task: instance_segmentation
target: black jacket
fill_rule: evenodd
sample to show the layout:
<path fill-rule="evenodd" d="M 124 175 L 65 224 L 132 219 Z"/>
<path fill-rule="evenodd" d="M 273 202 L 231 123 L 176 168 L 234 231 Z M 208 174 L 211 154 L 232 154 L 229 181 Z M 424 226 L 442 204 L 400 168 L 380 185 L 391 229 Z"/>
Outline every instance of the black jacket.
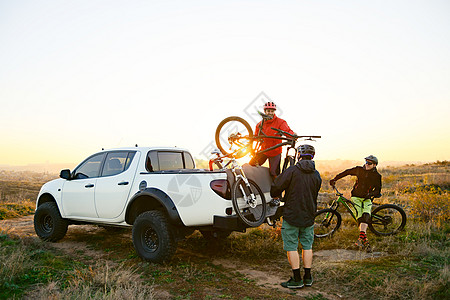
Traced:
<path fill-rule="evenodd" d="M 317 208 L 317 198 L 322 182 L 319 172 L 315 168 L 315 163 L 311 160 L 301 160 L 295 165 L 290 167 L 277 177 L 271 187 L 270 193 L 272 197 L 279 197 L 283 191 L 286 191 L 283 201 L 285 202 L 283 213 L 283 218 L 291 225 L 298 227 L 308 227 L 314 225 L 314 219 Z"/>
<path fill-rule="evenodd" d="M 356 176 L 357 179 L 350 194 L 355 197 L 366 198 L 374 197 L 376 198 L 382 196 L 380 195 L 382 185 L 381 180 L 381 176 L 378 172 L 376 168 L 369 170 L 364 169 L 364 167 L 359 166 L 346 170 L 336 175 L 332 181 L 335 181 L 348 175 Z"/>

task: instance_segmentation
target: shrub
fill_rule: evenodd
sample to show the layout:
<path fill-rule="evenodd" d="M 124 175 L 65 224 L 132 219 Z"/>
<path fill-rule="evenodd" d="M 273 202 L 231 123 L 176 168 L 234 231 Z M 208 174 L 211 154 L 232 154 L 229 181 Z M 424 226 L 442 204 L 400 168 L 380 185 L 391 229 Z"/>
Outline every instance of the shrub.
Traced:
<path fill-rule="evenodd" d="M 433 186 L 425 188 L 419 188 L 415 193 L 411 195 L 410 207 L 410 213 L 412 217 L 427 222 L 432 222 L 440 228 L 442 226 L 447 222 L 450 221 L 450 210 L 449 193 L 448 191 L 444 191 L 438 187 Z"/>

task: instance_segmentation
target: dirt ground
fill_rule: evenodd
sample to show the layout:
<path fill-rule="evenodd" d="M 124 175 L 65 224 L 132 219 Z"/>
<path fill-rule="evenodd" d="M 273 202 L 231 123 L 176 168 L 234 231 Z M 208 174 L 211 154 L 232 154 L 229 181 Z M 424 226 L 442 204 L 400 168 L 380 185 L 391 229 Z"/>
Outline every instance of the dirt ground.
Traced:
<path fill-rule="evenodd" d="M 341 299 L 343 296 L 330 294 L 321 290 L 319 285 L 314 285 L 308 288 L 297 290 L 288 290 L 280 286 L 281 282 L 286 281 L 291 274 L 286 274 L 286 268 L 278 267 L 274 267 L 269 270 L 263 267 L 259 268 L 252 265 L 221 258 L 212 259 L 213 264 L 221 266 L 231 272 L 237 272 L 254 281 L 260 287 L 279 290 L 282 293 L 294 293 L 301 298 L 318 294 L 319 293 L 327 299 Z M 86 263 L 94 262 L 101 259 L 108 260 L 109 265 L 115 265 L 114 261 L 110 260 L 107 252 L 93 249 L 87 246 L 87 244 L 80 240 L 80 235 L 93 234 L 104 229 L 94 225 L 74 225 L 69 227 L 67 234 L 60 242 L 50 244 L 55 248 L 60 250 L 72 257 L 75 257 Z M 314 252 L 314 265 L 339 263 L 344 261 L 355 260 L 361 260 L 385 255 L 385 253 L 378 252 L 368 253 L 355 250 L 339 249 L 332 250 L 322 250 Z M 0 229 L 12 236 L 38 238 L 34 232 L 33 219 L 33 215 L 23 217 L 14 219 L 0 220 Z M 191 253 L 185 249 L 179 248 L 176 255 L 185 256 L 190 256 L 200 258 L 205 258 L 207 257 L 199 253 Z M 160 291 L 156 290 L 159 299 L 164 299 L 171 298 L 169 294 L 162 290 Z M 127 239 L 131 240 L 131 231 L 126 231 L 120 234 L 120 239 Z"/>

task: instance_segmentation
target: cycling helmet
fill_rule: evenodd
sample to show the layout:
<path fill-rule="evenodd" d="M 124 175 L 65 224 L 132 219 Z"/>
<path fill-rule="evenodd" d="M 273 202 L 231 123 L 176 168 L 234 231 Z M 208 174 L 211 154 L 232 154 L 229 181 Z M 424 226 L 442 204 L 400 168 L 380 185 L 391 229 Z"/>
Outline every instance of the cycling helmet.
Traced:
<path fill-rule="evenodd" d="M 376 164 L 377 165 L 378 165 L 378 161 L 377 157 L 373 156 L 374 155 L 370 155 L 364 159 L 372 162 Z"/>
<path fill-rule="evenodd" d="M 264 109 L 272 109 L 276 110 L 276 106 L 274 102 L 266 102 L 264 105 Z"/>
<path fill-rule="evenodd" d="M 297 148 L 300 156 L 304 156 L 309 155 L 312 159 L 315 155 L 315 149 L 314 147 L 310 145 L 305 144 L 300 146 Z"/>

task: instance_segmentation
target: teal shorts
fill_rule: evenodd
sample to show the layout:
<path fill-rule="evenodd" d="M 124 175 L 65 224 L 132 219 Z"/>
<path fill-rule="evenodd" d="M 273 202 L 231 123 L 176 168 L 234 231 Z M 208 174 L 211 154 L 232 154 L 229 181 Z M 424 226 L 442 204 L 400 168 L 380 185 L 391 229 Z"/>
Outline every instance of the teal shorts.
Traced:
<path fill-rule="evenodd" d="M 367 213 L 371 216 L 372 202 L 370 199 L 366 199 L 357 197 L 351 197 L 351 199 L 355 207 L 356 211 L 356 219 L 362 217 L 363 213 Z"/>
<path fill-rule="evenodd" d="M 283 220 L 281 231 L 281 234 L 283 242 L 283 247 L 285 251 L 297 251 L 298 247 L 299 240 L 302 246 L 303 250 L 311 250 L 313 245 L 314 237 L 314 225 L 307 227 L 298 227 L 290 225 L 286 220 Z"/>

